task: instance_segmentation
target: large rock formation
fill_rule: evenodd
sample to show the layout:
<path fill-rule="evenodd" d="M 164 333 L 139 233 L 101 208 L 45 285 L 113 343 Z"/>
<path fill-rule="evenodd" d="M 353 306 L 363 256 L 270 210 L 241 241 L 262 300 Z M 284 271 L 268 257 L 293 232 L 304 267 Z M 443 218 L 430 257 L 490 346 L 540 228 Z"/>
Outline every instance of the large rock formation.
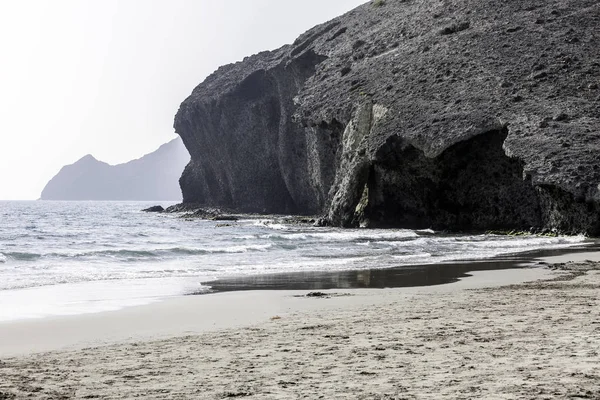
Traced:
<path fill-rule="evenodd" d="M 146 200 L 169 201 L 181 199 L 181 191 L 177 183 L 182 171 L 191 158 L 180 139 L 175 139 L 153 152 L 139 159 L 123 164 L 113 166 L 97 160 L 92 155 L 87 155 L 75 163 L 64 167 L 45 187 L 41 196 L 41 200 L 131 200 L 142 201 Z"/>
<path fill-rule="evenodd" d="M 600 235 L 600 3 L 596 0 L 375 0 L 305 33 L 294 44 L 252 56 L 236 64 L 224 66 L 199 85 L 180 107 L 174 125 L 193 158 L 180 179 L 185 202 L 257 212 L 288 213 L 323 213 L 330 223 L 343 226 L 368 225 L 372 226 L 429 227 L 457 230 L 522 228 L 537 227 Z"/>

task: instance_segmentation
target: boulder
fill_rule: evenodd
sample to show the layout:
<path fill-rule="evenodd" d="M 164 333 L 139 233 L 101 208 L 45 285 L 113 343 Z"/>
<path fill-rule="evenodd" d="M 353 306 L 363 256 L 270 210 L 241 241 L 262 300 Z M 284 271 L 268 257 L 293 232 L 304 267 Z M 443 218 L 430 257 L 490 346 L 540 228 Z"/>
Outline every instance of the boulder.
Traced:
<path fill-rule="evenodd" d="M 153 206 L 149 208 L 142 210 L 144 212 L 160 213 L 165 211 L 165 210 L 162 206 L 158 205 L 157 206 Z"/>

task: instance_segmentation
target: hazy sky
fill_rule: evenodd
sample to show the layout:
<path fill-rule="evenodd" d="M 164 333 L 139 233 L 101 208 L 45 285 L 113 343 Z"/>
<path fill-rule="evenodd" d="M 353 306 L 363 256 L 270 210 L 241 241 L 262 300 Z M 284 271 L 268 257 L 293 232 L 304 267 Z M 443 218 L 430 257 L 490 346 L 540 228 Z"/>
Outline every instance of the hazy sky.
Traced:
<path fill-rule="evenodd" d="M 72 163 L 88 153 L 111 164 L 125 162 L 155 150 L 158 146 L 174 138 L 173 119 L 179 105 L 203 79 L 221 65 L 240 60 L 245 56 L 291 43 L 298 35 L 315 25 L 328 20 L 365 2 L 364 0 L 13 0 L 0 0 L 0 199 L 37 199 L 46 182 L 64 165 Z"/>

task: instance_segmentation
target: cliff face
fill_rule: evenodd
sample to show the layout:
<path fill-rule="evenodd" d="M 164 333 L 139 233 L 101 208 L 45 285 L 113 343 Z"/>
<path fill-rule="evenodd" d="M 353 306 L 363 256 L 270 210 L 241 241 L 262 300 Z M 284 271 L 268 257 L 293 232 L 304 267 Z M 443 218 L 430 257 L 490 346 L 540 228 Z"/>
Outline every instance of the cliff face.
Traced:
<path fill-rule="evenodd" d="M 490 0 L 375 0 L 304 34 L 293 44 L 218 69 L 183 102 L 175 119 L 175 127 L 193 158 L 180 179 L 185 202 L 228 207 L 244 211 L 283 213 L 323 213 L 329 223 L 344 226 L 366 225 L 375 226 L 428 227 L 458 230 L 539 227 L 600 235 L 600 4 L 595 0 L 530 0 L 498 2 Z"/>
<path fill-rule="evenodd" d="M 97 160 L 92 155 L 87 155 L 75 163 L 64 167 L 45 187 L 41 196 L 41 200 L 166 200 L 173 201 L 181 198 L 181 191 L 177 183 L 178 178 L 190 159 L 188 153 L 180 139 L 175 139 L 149 154 L 139 159 L 123 164 L 113 166 Z"/>

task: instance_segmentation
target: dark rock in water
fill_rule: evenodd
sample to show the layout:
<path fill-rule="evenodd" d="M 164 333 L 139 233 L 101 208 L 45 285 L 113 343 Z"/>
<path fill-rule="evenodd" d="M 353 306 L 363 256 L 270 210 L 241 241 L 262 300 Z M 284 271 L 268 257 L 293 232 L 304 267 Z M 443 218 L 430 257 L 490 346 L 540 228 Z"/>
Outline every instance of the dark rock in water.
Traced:
<path fill-rule="evenodd" d="M 202 206 L 198 204 L 192 203 L 180 203 L 167 207 L 166 211 L 164 212 L 171 213 L 192 212 L 194 212 L 202 208 Z"/>
<path fill-rule="evenodd" d="M 189 218 L 197 218 L 202 219 L 213 220 L 225 214 L 221 209 L 217 208 L 197 208 L 186 210 L 185 207 L 180 207 L 178 211 L 169 211 L 171 208 L 167 209 L 167 212 L 182 212 L 188 211 L 182 217 Z"/>
<path fill-rule="evenodd" d="M 181 198 L 181 191 L 177 181 L 190 158 L 180 139 L 176 139 L 158 148 L 155 152 L 124 164 L 113 166 L 97 160 L 91 155 L 85 156 L 74 164 L 63 167 L 59 173 L 46 185 L 41 196 L 41 200 L 139 200 L 176 201 Z"/>
<path fill-rule="evenodd" d="M 239 219 L 238 217 L 230 215 L 217 215 L 211 218 L 211 219 L 215 221 L 238 221 Z"/>
<path fill-rule="evenodd" d="M 306 297 L 321 298 L 330 297 L 327 293 L 321 292 L 309 292 L 310 293 L 306 294 Z"/>
<path fill-rule="evenodd" d="M 264 52 L 223 67 L 205 80 L 181 105 L 174 125 L 193 158 L 180 179 L 185 203 L 226 208 L 241 212 L 323 214 L 319 223 L 343 226 L 383 226 L 461 230 L 526 230 L 533 229 L 600 235 L 600 110 L 596 88 L 600 78 L 600 4 L 595 0 L 528 0 L 504 2 L 489 0 L 388 0 L 381 7 L 370 2 L 338 18 L 309 30 L 292 44 L 271 52 Z"/>
<path fill-rule="evenodd" d="M 152 212 L 157 213 L 164 212 L 165 210 L 162 206 L 158 205 L 156 206 L 155 206 L 142 210 L 144 212 Z"/>
<path fill-rule="evenodd" d="M 295 225 L 314 225 L 316 222 L 316 218 L 301 216 L 289 216 L 291 217 L 287 217 L 283 218 L 282 222 L 286 224 Z"/>

